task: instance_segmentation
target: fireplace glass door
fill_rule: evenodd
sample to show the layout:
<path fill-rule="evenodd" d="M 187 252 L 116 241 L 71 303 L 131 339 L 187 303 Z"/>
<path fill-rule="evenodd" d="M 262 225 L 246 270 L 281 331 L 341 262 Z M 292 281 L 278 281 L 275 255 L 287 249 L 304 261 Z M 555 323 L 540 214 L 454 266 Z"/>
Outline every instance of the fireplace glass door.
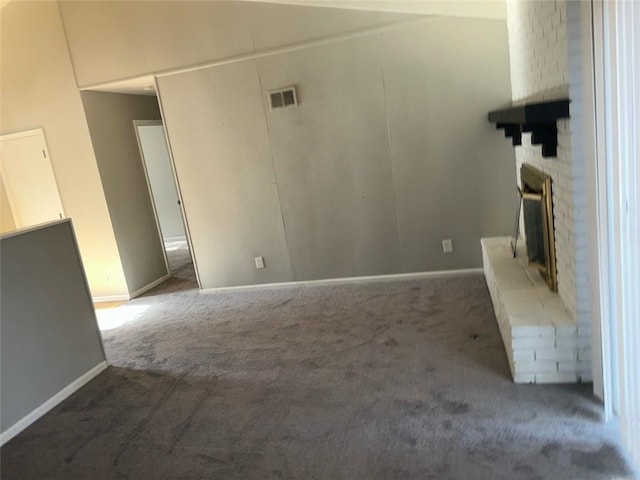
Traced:
<path fill-rule="evenodd" d="M 527 250 L 529 262 L 541 268 L 546 268 L 547 256 L 545 247 L 546 227 L 545 228 L 546 217 L 543 205 L 543 197 L 539 194 L 525 193 L 523 196 L 523 210 Z"/>
<path fill-rule="evenodd" d="M 557 291 L 557 283 L 555 249 L 555 237 L 553 219 L 551 177 L 528 164 L 523 164 L 521 169 L 522 199 L 522 212 L 523 216 L 528 258 L 530 265 L 534 266 L 539 270 L 551 290 Z"/>

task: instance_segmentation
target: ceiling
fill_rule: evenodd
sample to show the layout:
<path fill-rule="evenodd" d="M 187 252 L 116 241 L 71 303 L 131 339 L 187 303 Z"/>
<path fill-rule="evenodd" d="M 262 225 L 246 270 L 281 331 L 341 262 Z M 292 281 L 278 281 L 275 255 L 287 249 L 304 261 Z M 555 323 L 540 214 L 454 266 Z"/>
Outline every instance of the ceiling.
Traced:
<path fill-rule="evenodd" d="M 155 83 L 153 75 L 149 75 L 147 76 L 119 81 L 101 85 L 98 87 L 92 87 L 91 91 L 99 91 L 116 93 L 144 95 L 156 96 Z"/>
<path fill-rule="evenodd" d="M 235 0 L 239 1 L 257 1 L 263 3 L 274 3 L 305 6 L 339 8 L 374 11 L 426 15 L 458 16 L 482 18 L 506 18 L 506 0 Z M 0 9 L 10 2 L 12 0 L 0 0 Z"/>
<path fill-rule="evenodd" d="M 491 18 L 502 19 L 506 18 L 506 0 L 237 0 L 241 1 L 258 1 L 264 3 L 274 3 L 305 6 L 338 8 L 410 14 L 469 17 L 480 18 Z"/>
<path fill-rule="evenodd" d="M 239 1 L 258 1 L 262 3 L 268 3 L 315 7 L 335 8 L 400 13 L 405 14 L 504 19 L 506 15 L 506 0 L 235 0 Z M 147 76 L 115 82 L 91 88 L 91 90 L 118 93 L 152 95 L 156 95 L 154 78 L 152 74 Z M 0 0 L 2 6 L 12 0 Z"/>

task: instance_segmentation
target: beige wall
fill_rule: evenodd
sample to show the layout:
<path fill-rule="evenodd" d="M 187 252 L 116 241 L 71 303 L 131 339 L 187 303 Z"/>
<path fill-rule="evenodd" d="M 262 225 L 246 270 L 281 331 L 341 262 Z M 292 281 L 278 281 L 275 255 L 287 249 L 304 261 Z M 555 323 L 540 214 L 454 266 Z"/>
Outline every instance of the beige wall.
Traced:
<path fill-rule="evenodd" d="M 7 195 L 3 180 L 0 176 L 0 233 L 12 231 L 16 229 L 15 221 L 12 212 Z"/>
<path fill-rule="evenodd" d="M 129 292 L 133 293 L 168 274 L 165 262 L 162 243 L 158 231 L 133 122 L 137 120 L 160 120 L 160 114 L 157 100 L 154 96 L 131 95 L 97 92 L 81 92 L 82 99 L 100 174 L 128 286 Z"/>
<path fill-rule="evenodd" d="M 159 78 L 160 94 L 203 288 L 281 281 L 480 267 L 480 236 L 510 233 L 515 209 L 513 147 L 498 136 L 486 118 L 488 111 L 511 100 L 505 22 L 492 20 L 436 19 L 414 27 L 258 59 Z M 296 84 L 301 104 L 297 109 L 270 111 L 266 99 L 268 89 Z M 453 238 L 456 251 L 451 255 L 442 254 L 442 239 Z M 257 272 L 252 261 L 257 254 L 265 256 L 267 268 Z"/>
<path fill-rule="evenodd" d="M 103 2 L 70 1 L 64 0 L 60 3 L 79 86 L 82 87 L 204 62 L 230 57 L 292 44 L 305 40 L 327 37 L 404 19 L 411 16 L 386 13 L 363 12 L 335 9 L 220 1 L 189 1 L 145 2 L 141 1 Z"/>
<path fill-rule="evenodd" d="M 53 2 L 12 2 L 0 9 L 0 63 L 0 134 L 10 133 L 42 127 L 44 130 L 64 209 L 73 220 L 84 264 L 93 296 L 126 295 L 127 287 L 92 147 L 80 97 L 75 81 L 57 4 Z"/>

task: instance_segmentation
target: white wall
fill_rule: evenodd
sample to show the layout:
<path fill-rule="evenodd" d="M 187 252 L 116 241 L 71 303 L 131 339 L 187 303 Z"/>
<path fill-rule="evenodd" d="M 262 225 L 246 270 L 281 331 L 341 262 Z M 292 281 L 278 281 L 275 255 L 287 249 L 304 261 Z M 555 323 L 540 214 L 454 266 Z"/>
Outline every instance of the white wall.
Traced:
<path fill-rule="evenodd" d="M 437 19 L 412 27 L 257 59 L 159 78 L 160 96 L 203 288 L 281 281 L 475 267 L 481 266 L 480 236 L 509 233 L 515 211 L 513 150 L 486 121 L 486 112 L 510 100 L 505 23 L 491 20 Z M 297 109 L 269 111 L 267 90 L 293 84 L 297 86 L 301 105 Z M 455 253 L 444 256 L 440 242 L 445 238 L 454 238 Z M 255 271 L 253 256 L 265 255 L 267 269 Z"/>
<path fill-rule="evenodd" d="M 146 171 L 150 186 L 162 235 L 165 241 L 171 240 L 186 239 L 181 210 L 173 172 L 162 125 L 137 125 L 138 137 L 146 167 Z"/>
<path fill-rule="evenodd" d="M 44 130 L 65 213 L 73 219 L 80 248 L 91 291 L 94 296 L 126 295 L 127 287 L 92 147 L 80 97 L 75 81 L 58 7 L 55 2 L 11 2 L 0 9 L 0 133 L 4 134 L 40 128 Z"/>

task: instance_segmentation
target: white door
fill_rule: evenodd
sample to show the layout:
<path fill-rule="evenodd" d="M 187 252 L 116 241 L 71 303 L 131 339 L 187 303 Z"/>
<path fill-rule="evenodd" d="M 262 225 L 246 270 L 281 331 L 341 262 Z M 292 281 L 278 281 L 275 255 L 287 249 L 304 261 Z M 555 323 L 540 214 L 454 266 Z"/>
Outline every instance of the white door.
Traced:
<path fill-rule="evenodd" d="M 64 213 L 44 136 L 43 129 L 38 129 L 9 135 L 0 136 L 0 170 L 16 228 L 22 228 L 63 218 Z"/>
<path fill-rule="evenodd" d="M 134 121 L 143 162 L 162 237 L 165 242 L 178 241 L 185 241 L 186 237 L 176 184 L 165 139 L 162 122 L 156 121 Z"/>

